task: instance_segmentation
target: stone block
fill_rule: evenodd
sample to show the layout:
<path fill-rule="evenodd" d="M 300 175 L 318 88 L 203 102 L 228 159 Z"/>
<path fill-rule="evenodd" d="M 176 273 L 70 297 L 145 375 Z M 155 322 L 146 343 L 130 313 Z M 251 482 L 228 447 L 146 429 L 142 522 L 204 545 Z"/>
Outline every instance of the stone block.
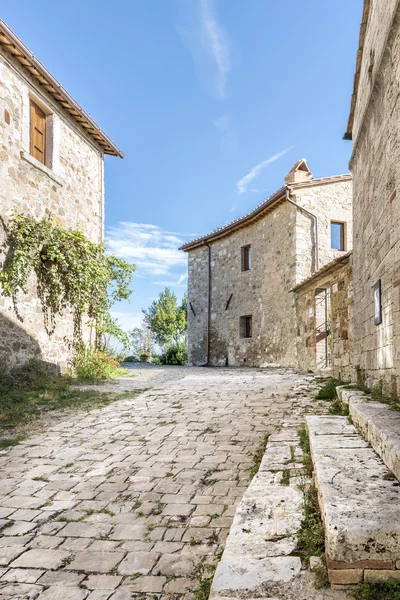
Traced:
<path fill-rule="evenodd" d="M 259 560 L 241 557 L 233 557 L 222 560 L 218 565 L 212 585 L 211 594 L 220 593 L 225 590 L 246 590 L 248 593 L 263 585 L 270 583 L 288 583 L 300 574 L 301 564 L 299 557 L 292 557 L 286 556 L 284 557 L 268 558 Z"/>
<path fill-rule="evenodd" d="M 363 569 L 348 569 L 332 570 L 328 569 L 328 577 L 331 584 L 341 585 L 356 584 L 361 583 L 363 579 Z"/>
<path fill-rule="evenodd" d="M 76 553 L 73 562 L 66 567 L 69 570 L 81 571 L 90 573 L 94 572 L 101 573 L 107 573 L 117 567 L 117 566 L 124 557 L 124 552 L 93 552 L 89 551 L 83 552 Z"/>
<path fill-rule="evenodd" d="M 152 552 L 130 552 L 123 561 L 118 568 L 118 573 L 122 575 L 131 575 L 135 573 L 139 573 L 143 575 L 148 575 L 153 568 L 160 555 Z"/>
<path fill-rule="evenodd" d="M 62 566 L 65 561 L 69 558 L 69 552 L 55 549 L 33 549 L 27 551 L 21 555 L 12 563 L 12 567 L 34 568 L 43 569 L 56 570 Z"/>
<path fill-rule="evenodd" d="M 400 580 L 400 571 L 394 570 L 368 570 L 368 569 L 364 571 L 364 581 L 369 582 L 383 581 L 390 578 Z"/>

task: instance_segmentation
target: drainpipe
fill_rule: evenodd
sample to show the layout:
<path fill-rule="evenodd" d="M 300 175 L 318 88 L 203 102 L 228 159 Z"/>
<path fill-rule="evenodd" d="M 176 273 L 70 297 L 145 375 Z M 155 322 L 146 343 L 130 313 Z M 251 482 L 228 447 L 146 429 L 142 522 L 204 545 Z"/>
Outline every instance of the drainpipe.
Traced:
<path fill-rule="evenodd" d="M 211 246 L 206 242 L 205 244 L 208 249 L 208 285 L 207 308 L 207 349 L 206 362 L 206 366 L 208 366 L 210 361 L 210 346 L 211 316 Z"/>
<path fill-rule="evenodd" d="M 318 271 L 319 267 L 319 254 L 318 247 L 319 249 L 318 234 L 318 217 L 313 213 L 304 208 L 292 200 L 291 200 L 289 196 L 290 192 L 290 188 L 286 188 L 285 192 L 286 200 L 295 207 L 302 212 L 314 220 L 315 228 L 315 246 L 314 244 L 315 252 L 315 271 Z"/>

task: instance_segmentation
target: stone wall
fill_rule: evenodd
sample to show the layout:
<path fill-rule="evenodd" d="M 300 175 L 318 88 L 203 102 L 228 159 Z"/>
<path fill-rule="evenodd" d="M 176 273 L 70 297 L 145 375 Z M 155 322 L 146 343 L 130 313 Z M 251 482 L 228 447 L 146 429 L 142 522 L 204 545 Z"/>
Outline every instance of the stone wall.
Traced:
<path fill-rule="evenodd" d="M 211 302 L 210 363 L 216 365 L 251 365 L 264 366 L 275 364 L 297 367 L 296 333 L 297 329 L 294 295 L 289 291 L 299 282 L 309 276 L 315 267 L 314 246 L 315 235 L 313 221 L 284 199 L 276 207 L 259 219 L 219 239 L 210 242 L 211 252 Z M 188 318 L 189 340 L 189 362 L 196 365 L 207 363 L 208 252 L 207 245 L 188 251 L 189 274 L 188 293 L 195 315 L 189 306 Z M 320 233 L 319 245 L 321 259 L 328 262 L 337 252 L 330 250 L 330 219 L 351 222 L 351 181 L 316 186 L 301 187 L 291 199 L 318 214 Z M 241 247 L 251 244 L 252 252 L 252 270 L 241 272 Z M 240 316 L 252 315 L 252 338 L 242 338 L 240 330 Z"/>
<path fill-rule="evenodd" d="M 327 290 L 330 298 L 330 306 L 329 315 L 331 335 L 330 348 L 331 369 L 335 376 L 344 380 L 354 380 L 353 351 L 353 334 L 352 319 L 353 309 L 352 268 L 351 264 L 344 264 L 337 267 L 304 285 L 296 294 L 296 300 L 298 331 L 297 346 L 299 367 L 303 370 L 317 370 L 316 351 L 317 308 L 316 301 L 321 290 Z"/>
<path fill-rule="evenodd" d="M 28 214 L 39 220 L 49 213 L 53 214 L 65 228 L 79 229 L 93 241 L 100 242 L 103 236 L 103 154 L 86 138 L 41 89 L 4 56 L 0 56 L 0 215 L 6 221 L 14 211 Z M 49 338 L 43 327 L 43 316 L 36 297 L 34 280 L 31 287 L 27 296 L 21 295 L 20 310 L 23 317 L 22 324 L 17 320 L 8 299 L 0 298 L 0 356 L 7 355 L 12 365 L 24 362 L 34 354 L 51 363 L 62 364 L 69 359 L 70 352 L 64 338 L 72 338 L 72 322 L 68 314 L 59 319 L 55 333 Z M 52 149 L 47 168 L 29 155 L 29 102 L 31 97 L 48 112 L 47 124 L 50 136 L 48 147 Z M 0 242 L 4 241 L 4 230 L 0 226 Z M 4 261 L 4 253 L 0 258 Z"/>
<path fill-rule="evenodd" d="M 355 360 L 371 379 L 385 381 L 388 388 L 394 388 L 400 384 L 400 215 L 400 150 L 399 139 L 400 105 L 398 100 L 400 93 L 400 15 L 398 10 L 392 23 L 393 8 L 397 3 L 393 1 L 383 3 L 373 2 L 366 36 L 353 132 L 354 148 L 350 166 L 354 177 L 354 306 Z M 374 325 L 374 284 L 380 279 L 382 289 L 382 324 Z M 368 73 L 371 57 L 375 55 L 375 67 Z"/>
<path fill-rule="evenodd" d="M 353 244 L 352 232 L 353 228 L 352 219 L 352 181 L 343 181 L 334 183 L 315 186 L 298 188 L 294 190 L 295 198 L 291 197 L 298 204 L 318 217 L 318 252 L 319 268 L 344 253 L 331 249 L 331 236 L 330 227 L 331 221 L 345 222 L 345 251 L 349 251 Z M 312 219 L 298 210 L 296 225 L 296 284 L 307 278 L 311 272 L 316 271 L 315 256 L 315 225 Z"/>

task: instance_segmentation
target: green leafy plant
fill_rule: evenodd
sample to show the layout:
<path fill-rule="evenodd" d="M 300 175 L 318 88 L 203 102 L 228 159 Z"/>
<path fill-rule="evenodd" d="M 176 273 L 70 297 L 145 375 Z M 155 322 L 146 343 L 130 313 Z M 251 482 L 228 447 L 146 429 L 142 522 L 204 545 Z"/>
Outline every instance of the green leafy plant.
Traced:
<path fill-rule="evenodd" d="M 188 360 L 188 354 L 187 347 L 186 343 L 179 342 L 167 347 L 165 351 L 159 356 L 160 364 L 173 365 L 183 365 L 187 364 Z"/>
<path fill-rule="evenodd" d="M 76 353 L 72 363 L 75 374 L 79 379 L 89 381 L 95 381 L 101 379 L 107 379 L 124 376 L 126 375 L 126 370 L 120 367 L 118 360 L 104 352 L 84 348 Z"/>
<path fill-rule="evenodd" d="M 388 580 L 375 582 L 364 582 L 358 586 L 354 593 L 354 598 L 357 600 L 400 600 L 400 581 L 388 578 Z"/>
<path fill-rule="evenodd" d="M 328 400 L 336 398 L 336 387 L 344 384 L 344 382 L 338 379 L 329 378 L 325 385 L 320 389 L 315 398 L 321 400 Z"/>
<path fill-rule="evenodd" d="M 19 319 L 23 320 L 18 308 L 20 294 L 27 294 L 32 275 L 36 275 L 37 293 L 43 312 L 45 329 L 50 336 L 54 332 L 57 316 L 62 315 L 67 311 L 71 312 L 73 319 L 73 340 L 69 342 L 77 347 L 82 344 L 83 317 L 87 314 L 89 318 L 89 326 L 95 333 L 93 344 L 99 349 L 104 349 L 106 335 L 111 335 L 123 341 L 127 341 L 126 335 L 110 316 L 110 307 L 116 302 L 129 299 L 131 294 L 130 285 L 135 267 L 122 259 L 106 253 L 104 245 L 91 242 L 82 232 L 63 228 L 51 215 L 37 222 L 33 217 L 17 214 L 10 219 L 7 225 L 3 222 L 6 234 L 3 250 L 6 254 L 3 268 L 0 274 L 0 282 L 3 295 L 12 298 L 14 310 Z"/>

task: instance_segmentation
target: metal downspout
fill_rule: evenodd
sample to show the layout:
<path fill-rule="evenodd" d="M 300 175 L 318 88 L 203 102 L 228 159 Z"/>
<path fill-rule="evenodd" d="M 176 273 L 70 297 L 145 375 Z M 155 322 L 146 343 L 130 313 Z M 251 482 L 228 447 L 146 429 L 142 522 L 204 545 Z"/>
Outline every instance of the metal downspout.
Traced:
<path fill-rule="evenodd" d="M 208 366 L 210 362 L 210 345 L 211 339 L 210 341 L 211 321 L 211 246 L 206 241 L 206 245 L 208 249 L 208 288 L 207 311 L 207 349 L 206 362 L 206 366 Z"/>
<path fill-rule="evenodd" d="M 315 271 L 318 271 L 319 267 L 319 250 L 318 227 L 318 217 L 313 213 L 304 208 L 289 198 L 290 188 L 287 188 L 285 191 L 286 200 L 300 211 L 309 216 L 314 220 L 315 228 L 315 242 L 314 246 L 315 250 Z"/>

